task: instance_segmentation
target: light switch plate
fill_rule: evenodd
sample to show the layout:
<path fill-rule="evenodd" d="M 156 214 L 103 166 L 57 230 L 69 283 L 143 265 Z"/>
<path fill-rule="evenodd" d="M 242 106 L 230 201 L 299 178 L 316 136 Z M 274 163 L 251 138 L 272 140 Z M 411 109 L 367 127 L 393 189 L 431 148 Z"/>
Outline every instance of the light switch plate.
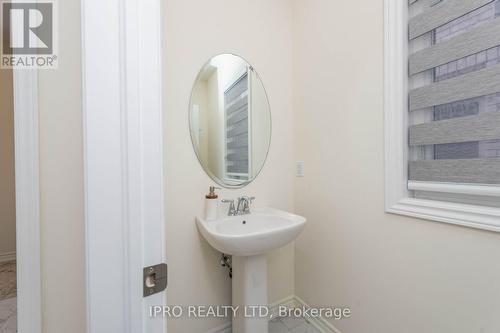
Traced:
<path fill-rule="evenodd" d="M 304 161 L 297 161 L 296 164 L 296 176 L 299 177 L 303 177 L 305 176 L 305 172 L 304 167 L 305 169 L 304 163 L 305 165 Z"/>

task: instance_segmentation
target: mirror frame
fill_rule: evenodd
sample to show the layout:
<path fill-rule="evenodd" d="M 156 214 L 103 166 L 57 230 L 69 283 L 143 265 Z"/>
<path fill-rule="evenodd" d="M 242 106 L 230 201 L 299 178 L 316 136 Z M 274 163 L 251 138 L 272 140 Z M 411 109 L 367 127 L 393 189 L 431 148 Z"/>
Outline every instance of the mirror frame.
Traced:
<path fill-rule="evenodd" d="M 209 178 L 222 187 L 228 189 L 239 189 L 247 186 L 258 178 L 265 166 L 267 162 L 271 148 L 272 141 L 273 125 L 271 106 L 268 93 L 263 81 L 254 66 L 245 58 L 237 54 L 230 52 L 221 52 L 212 56 L 206 61 L 203 64 L 198 71 L 196 77 L 191 86 L 191 90 L 188 109 L 188 128 L 192 146 L 199 164 Z M 210 63 L 212 59 L 222 55 L 232 55 L 240 58 L 246 62 L 253 70 L 256 76 L 259 80 L 264 91 L 269 112 L 269 141 L 265 158 L 263 163 L 259 170 L 253 178 L 247 181 L 236 184 L 228 184 L 214 175 L 209 169 L 205 167 L 195 146 L 195 140 L 191 126 L 192 122 L 192 107 L 194 88 L 201 76 L 204 68 Z"/>

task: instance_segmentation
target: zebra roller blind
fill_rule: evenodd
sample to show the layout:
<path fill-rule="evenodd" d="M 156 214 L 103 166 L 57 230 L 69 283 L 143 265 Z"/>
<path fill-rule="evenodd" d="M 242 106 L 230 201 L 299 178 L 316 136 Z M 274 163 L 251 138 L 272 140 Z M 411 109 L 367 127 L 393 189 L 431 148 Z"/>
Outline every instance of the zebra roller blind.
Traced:
<path fill-rule="evenodd" d="M 500 185 L 500 0 L 409 0 L 409 61 L 408 65 L 409 77 L 409 142 L 410 148 L 409 181 L 452 183 L 482 185 Z"/>
<path fill-rule="evenodd" d="M 230 179 L 249 180 L 250 165 L 249 167 L 249 156 L 250 152 L 249 147 L 249 91 L 248 72 L 242 76 L 232 85 L 226 91 L 224 95 L 225 104 L 226 134 L 226 155 L 225 159 L 226 177 Z"/>

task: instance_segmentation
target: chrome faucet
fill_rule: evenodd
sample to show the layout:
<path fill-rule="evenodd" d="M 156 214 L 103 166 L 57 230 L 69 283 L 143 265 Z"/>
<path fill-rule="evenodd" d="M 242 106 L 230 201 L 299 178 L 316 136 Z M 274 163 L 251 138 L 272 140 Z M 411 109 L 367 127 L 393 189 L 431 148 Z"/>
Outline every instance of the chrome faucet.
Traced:
<path fill-rule="evenodd" d="M 243 196 L 239 198 L 238 199 L 237 211 L 238 215 L 245 215 L 250 214 L 250 206 L 253 201 L 256 198 L 254 197 Z"/>
<path fill-rule="evenodd" d="M 227 199 L 223 199 L 222 202 L 225 203 L 229 203 L 230 205 L 229 204 L 228 216 L 234 216 L 238 215 L 237 212 L 237 210 L 235 208 L 235 201 L 233 200 Z"/>
<path fill-rule="evenodd" d="M 250 208 L 251 204 L 255 198 L 255 197 L 242 196 L 237 199 L 238 202 L 236 206 L 235 204 L 235 200 L 227 199 L 222 200 L 223 203 L 229 203 L 230 205 L 229 204 L 228 216 L 232 216 L 245 215 L 250 214 Z"/>

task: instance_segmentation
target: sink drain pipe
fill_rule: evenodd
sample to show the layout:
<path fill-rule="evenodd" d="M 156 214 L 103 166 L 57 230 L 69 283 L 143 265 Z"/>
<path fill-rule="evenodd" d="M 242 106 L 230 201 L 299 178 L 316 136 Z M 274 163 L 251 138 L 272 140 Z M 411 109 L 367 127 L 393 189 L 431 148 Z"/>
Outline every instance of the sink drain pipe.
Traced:
<path fill-rule="evenodd" d="M 221 259 L 220 263 L 222 267 L 227 267 L 227 268 L 229 272 L 229 276 L 232 280 L 232 269 L 231 260 L 231 256 L 227 255 L 223 253 L 222 252 Z"/>

